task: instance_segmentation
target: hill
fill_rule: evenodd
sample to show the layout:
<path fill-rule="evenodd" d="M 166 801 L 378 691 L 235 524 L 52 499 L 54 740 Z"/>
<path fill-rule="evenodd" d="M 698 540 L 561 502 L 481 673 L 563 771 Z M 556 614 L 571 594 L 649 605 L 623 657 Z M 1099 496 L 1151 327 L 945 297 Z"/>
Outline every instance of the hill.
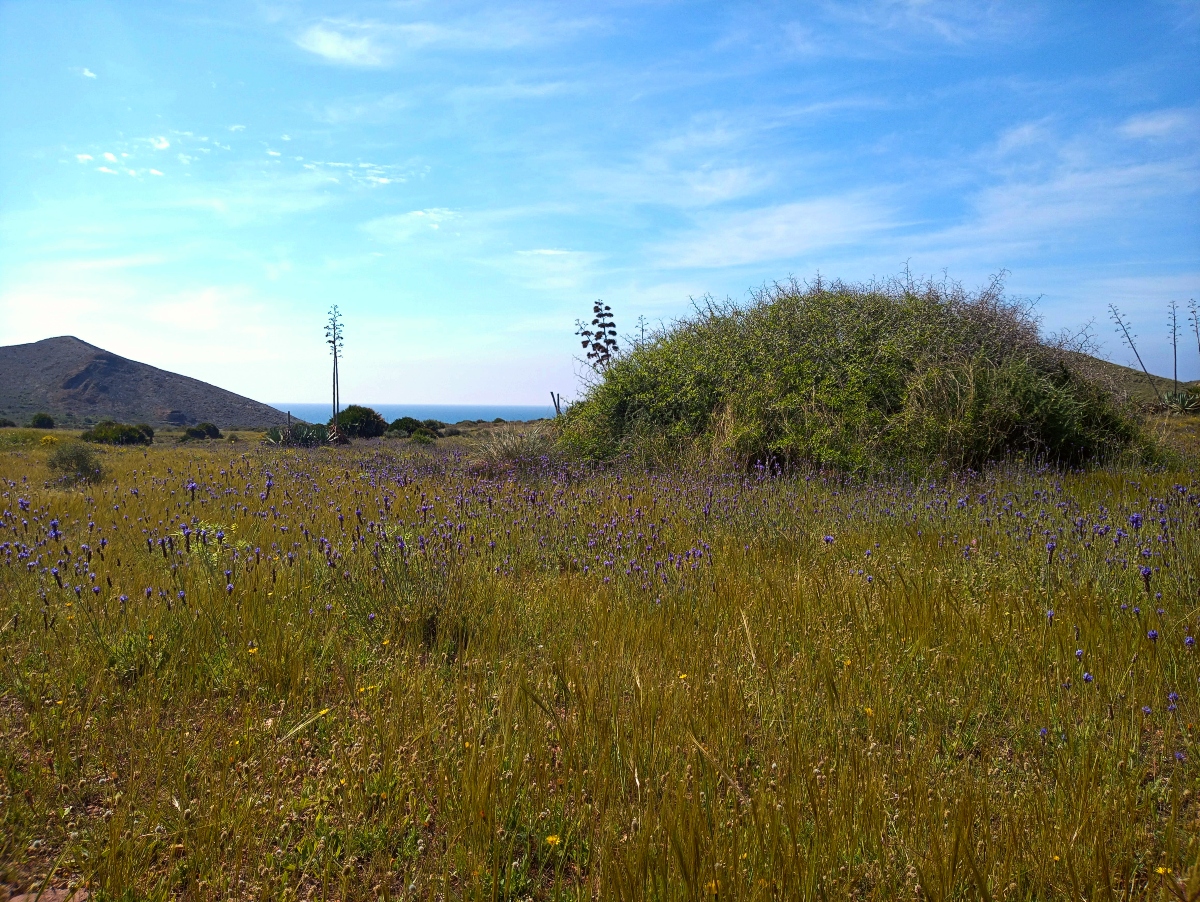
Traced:
<path fill-rule="evenodd" d="M 266 427 L 286 422 L 286 414 L 274 408 L 207 383 L 116 355 L 68 335 L 31 343 L 0 347 L 0 415 L 24 424 L 34 412 L 46 411 L 62 425 L 82 425 L 109 419 L 125 422 L 144 422 L 156 426 L 182 426 L 209 421 L 223 428 Z"/>

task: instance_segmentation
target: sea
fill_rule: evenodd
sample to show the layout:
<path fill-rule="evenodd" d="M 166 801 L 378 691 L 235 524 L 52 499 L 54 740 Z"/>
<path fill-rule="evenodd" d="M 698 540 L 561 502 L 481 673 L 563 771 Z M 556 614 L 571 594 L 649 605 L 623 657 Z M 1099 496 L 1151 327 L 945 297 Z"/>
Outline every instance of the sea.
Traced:
<path fill-rule="evenodd" d="M 554 417 L 554 408 L 548 405 L 428 404 L 394 404 L 378 403 L 362 405 L 374 409 L 389 423 L 406 415 L 419 420 L 432 419 L 451 424 L 469 420 L 493 421 L 498 418 L 508 422 L 521 422 Z M 294 417 L 310 423 L 326 423 L 331 419 L 332 407 L 328 403 L 271 403 L 272 407 L 290 413 Z"/>

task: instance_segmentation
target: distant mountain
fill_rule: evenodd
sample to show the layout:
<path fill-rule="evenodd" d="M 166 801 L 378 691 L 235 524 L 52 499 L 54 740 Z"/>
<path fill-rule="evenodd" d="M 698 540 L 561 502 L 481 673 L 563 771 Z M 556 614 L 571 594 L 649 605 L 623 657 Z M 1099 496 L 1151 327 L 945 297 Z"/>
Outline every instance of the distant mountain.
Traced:
<path fill-rule="evenodd" d="M 182 426 L 209 421 L 221 428 L 263 428 L 287 421 L 286 414 L 274 408 L 204 382 L 122 357 L 67 335 L 26 344 L 0 347 L 0 415 L 24 424 L 34 412 L 45 411 L 63 425 L 80 425 L 107 419 L 158 426 Z"/>

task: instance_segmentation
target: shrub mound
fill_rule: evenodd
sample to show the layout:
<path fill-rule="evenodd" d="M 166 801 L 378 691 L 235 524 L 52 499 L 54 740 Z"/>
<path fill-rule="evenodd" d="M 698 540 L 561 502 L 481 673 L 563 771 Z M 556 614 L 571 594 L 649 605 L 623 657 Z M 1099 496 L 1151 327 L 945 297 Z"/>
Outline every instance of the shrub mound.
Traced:
<path fill-rule="evenodd" d="M 56 446 L 47 460 L 47 467 L 61 484 L 68 485 L 95 483 L 104 480 L 104 471 L 96 451 L 89 446 L 76 442 L 71 442 Z"/>
<path fill-rule="evenodd" d="M 371 408 L 360 405 L 349 405 L 337 414 L 337 426 L 342 435 L 349 438 L 372 438 L 382 436 L 388 427 L 386 420 L 377 412 Z M 332 418 L 328 425 L 333 426 Z"/>
<path fill-rule="evenodd" d="M 185 429 L 180 441 L 196 440 L 219 439 L 223 437 L 218 427 L 214 424 L 207 422 L 203 422 Z"/>
<path fill-rule="evenodd" d="M 1079 339 L 1043 337 L 1029 305 L 1006 297 L 1000 277 L 975 294 L 950 281 L 915 281 L 908 277 L 867 284 L 777 283 L 757 291 L 746 306 L 707 300 L 692 317 L 678 322 L 614 360 L 565 416 L 560 441 L 564 449 L 589 459 L 609 459 L 629 453 L 665 461 L 685 450 L 734 456 L 743 465 L 756 461 L 806 462 L 850 470 L 874 470 L 886 467 L 973 466 L 1012 454 L 1030 454 L 1069 464 L 1105 459 L 1143 441 L 1137 419 L 1108 391 L 1089 376 Z"/>
<path fill-rule="evenodd" d="M 104 421 L 81 433 L 80 437 L 83 441 L 102 444 L 119 445 L 134 445 L 143 444 L 148 445 L 152 443 L 154 433 L 152 428 L 146 424 L 131 425 L 119 423 L 112 421 Z"/>
<path fill-rule="evenodd" d="M 55 421 L 50 415 L 44 412 L 38 412 L 32 416 L 29 424 L 30 428 L 45 429 L 51 429 L 55 428 Z"/>

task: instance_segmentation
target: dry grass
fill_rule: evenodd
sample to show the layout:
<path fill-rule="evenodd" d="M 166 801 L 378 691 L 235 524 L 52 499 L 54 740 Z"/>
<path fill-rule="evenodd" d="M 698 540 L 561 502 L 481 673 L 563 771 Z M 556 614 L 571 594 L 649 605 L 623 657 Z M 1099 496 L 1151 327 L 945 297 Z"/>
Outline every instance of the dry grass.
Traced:
<path fill-rule="evenodd" d="M 19 887 L 86 881 L 97 899 L 937 898 L 1162 898 L 1197 866 L 1197 651 L 1191 647 L 1200 581 L 1200 483 L 1194 470 L 1065 472 L 1001 469 L 953 483 L 845 482 L 815 474 L 786 478 L 546 470 L 487 480 L 461 454 L 399 454 L 385 442 L 297 453 L 222 445 L 108 451 L 106 483 L 76 492 L 46 486 L 45 449 L 24 446 L 0 456 L 0 861 L 0 881 Z"/>

